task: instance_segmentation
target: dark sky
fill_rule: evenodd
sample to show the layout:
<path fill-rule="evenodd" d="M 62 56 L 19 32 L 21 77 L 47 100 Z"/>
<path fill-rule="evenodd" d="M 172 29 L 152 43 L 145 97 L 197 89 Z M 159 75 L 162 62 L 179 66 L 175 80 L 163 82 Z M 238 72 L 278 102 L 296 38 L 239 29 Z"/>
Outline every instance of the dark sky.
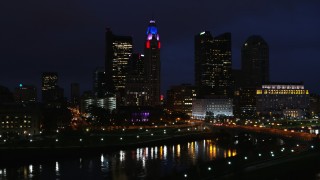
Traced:
<path fill-rule="evenodd" d="M 193 83 L 194 69 L 194 62 L 193 47 L 194 35 L 204 30 L 209 30 L 215 36 L 225 32 L 232 32 L 233 53 L 233 67 L 240 68 L 240 47 L 248 37 L 255 34 L 260 35 L 268 42 L 270 50 L 270 71 L 272 81 L 304 81 L 307 88 L 317 94 L 320 90 L 320 79 L 318 74 L 320 65 L 320 0 L 259 0 L 219 0 L 164 0 L 158 1 L 129 0 L 0 0 L 0 84 L 12 89 L 20 83 L 36 85 L 40 91 L 41 73 L 45 71 L 54 71 L 59 73 L 59 85 L 65 88 L 68 97 L 70 82 L 79 82 L 82 90 L 90 90 L 92 85 L 92 71 L 99 66 L 104 66 L 104 33 L 106 27 L 110 27 L 116 35 L 131 35 L 134 40 L 134 52 L 142 52 L 148 22 L 152 17 L 156 20 L 162 44 L 161 56 L 162 70 L 162 93 L 172 85 L 184 83 Z"/>

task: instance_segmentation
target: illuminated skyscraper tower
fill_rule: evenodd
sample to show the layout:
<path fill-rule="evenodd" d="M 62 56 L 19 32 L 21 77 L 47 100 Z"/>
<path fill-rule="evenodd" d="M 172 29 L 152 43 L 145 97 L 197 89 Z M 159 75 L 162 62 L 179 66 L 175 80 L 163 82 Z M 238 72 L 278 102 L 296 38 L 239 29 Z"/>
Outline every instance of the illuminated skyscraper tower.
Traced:
<path fill-rule="evenodd" d="M 242 69 L 245 76 L 247 86 L 259 86 L 265 83 L 269 83 L 269 49 L 268 45 L 264 39 L 260 36 L 254 35 L 249 37 L 242 47 L 241 51 L 242 57 Z"/>
<path fill-rule="evenodd" d="M 215 37 L 213 37 L 209 31 L 205 31 L 198 34 L 195 37 L 195 84 L 198 88 L 200 97 L 213 96 L 211 95 L 231 98 L 233 94 L 233 90 L 232 89 L 233 83 L 231 75 L 232 60 L 231 53 L 231 33 L 225 33 Z"/>
<path fill-rule="evenodd" d="M 160 105 L 160 66 L 161 68 L 160 59 L 160 41 L 158 31 L 156 24 L 154 20 L 150 20 L 149 26 L 148 26 L 146 34 L 145 51 L 144 50 L 145 60 L 144 66 L 145 72 L 145 77 L 147 89 L 148 98 L 147 103 L 147 105 L 152 106 L 156 106 Z"/>
<path fill-rule="evenodd" d="M 127 68 L 130 57 L 132 53 L 132 36 L 120 36 L 114 35 L 110 29 L 106 29 L 106 39 L 105 64 L 106 86 L 106 94 L 115 93 L 117 97 L 117 105 L 124 105 L 124 93 L 126 85 L 127 73 Z"/>

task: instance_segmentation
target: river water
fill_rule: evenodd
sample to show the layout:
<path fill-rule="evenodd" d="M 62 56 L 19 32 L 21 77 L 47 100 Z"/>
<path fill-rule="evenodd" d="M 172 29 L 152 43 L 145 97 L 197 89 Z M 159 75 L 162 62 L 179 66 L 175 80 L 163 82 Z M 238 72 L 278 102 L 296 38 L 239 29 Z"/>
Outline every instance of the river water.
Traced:
<path fill-rule="evenodd" d="M 237 154 L 236 150 L 229 147 L 222 147 L 216 144 L 214 140 L 207 139 L 205 140 L 194 141 L 169 145 L 162 145 L 145 147 L 125 150 L 120 150 L 98 154 L 51 160 L 53 159 L 44 160 L 40 162 L 26 163 L 15 166 L 4 167 L 0 168 L 0 179 L 113 179 L 117 180 L 138 179 L 157 179 L 173 173 L 180 172 L 196 164 L 216 159 L 234 156 Z M 15 161 L 19 161 L 17 158 Z"/>

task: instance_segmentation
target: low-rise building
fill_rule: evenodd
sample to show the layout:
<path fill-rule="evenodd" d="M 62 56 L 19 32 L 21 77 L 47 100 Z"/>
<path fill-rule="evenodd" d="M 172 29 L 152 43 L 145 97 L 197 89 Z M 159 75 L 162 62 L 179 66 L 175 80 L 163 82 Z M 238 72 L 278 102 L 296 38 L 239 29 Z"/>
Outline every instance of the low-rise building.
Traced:
<path fill-rule="evenodd" d="M 218 99 L 197 99 L 193 100 L 192 109 L 192 117 L 195 119 L 204 120 L 208 114 L 215 117 L 229 117 L 233 116 L 233 103 L 232 99 L 226 98 L 220 98 L 222 99 L 216 98 Z"/>

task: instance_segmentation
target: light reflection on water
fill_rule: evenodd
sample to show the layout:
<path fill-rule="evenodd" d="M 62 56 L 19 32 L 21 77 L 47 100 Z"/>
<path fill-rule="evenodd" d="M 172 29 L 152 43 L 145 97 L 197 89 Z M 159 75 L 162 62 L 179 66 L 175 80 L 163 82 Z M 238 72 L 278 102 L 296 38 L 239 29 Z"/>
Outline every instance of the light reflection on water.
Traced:
<path fill-rule="evenodd" d="M 120 150 L 115 152 L 102 154 L 89 157 L 72 158 L 59 160 L 52 162 L 43 162 L 36 164 L 30 164 L 14 169 L 10 169 L 11 177 L 18 179 L 67 179 L 72 177 L 78 179 L 130 179 L 134 178 L 147 179 L 152 178 L 156 179 L 162 176 L 181 171 L 200 162 L 210 161 L 219 158 L 224 158 L 234 156 L 237 154 L 236 150 L 229 148 L 225 149 L 219 146 L 212 140 L 202 140 L 200 141 L 195 141 L 171 145 L 164 145 L 147 147 L 130 150 Z M 0 168 L 0 179 L 8 179 L 8 168 Z"/>

